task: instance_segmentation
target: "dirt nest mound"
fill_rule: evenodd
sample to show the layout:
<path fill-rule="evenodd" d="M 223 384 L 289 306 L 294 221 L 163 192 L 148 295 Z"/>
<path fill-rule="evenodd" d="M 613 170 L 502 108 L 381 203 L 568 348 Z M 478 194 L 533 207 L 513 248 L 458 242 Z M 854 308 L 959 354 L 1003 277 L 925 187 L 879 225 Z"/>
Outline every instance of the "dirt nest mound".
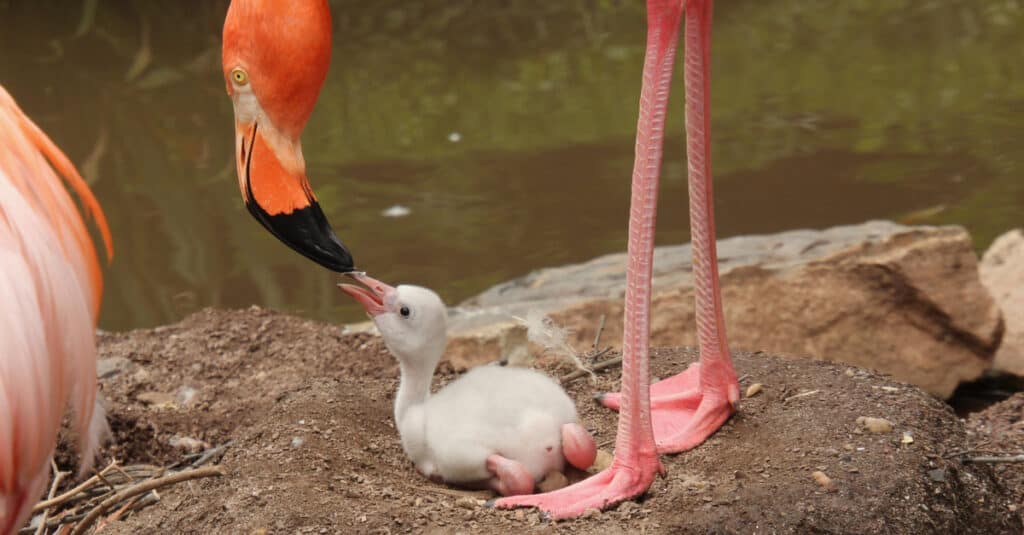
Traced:
<path fill-rule="evenodd" d="M 117 443 L 105 452 L 123 462 L 171 463 L 181 459 L 185 448 L 200 449 L 232 442 L 221 460 L 227 477 L 199 480 L 161 490 L 158 503 L 105 528 L 111 533 L 449 533 L 461 529 L 482 533 L 531 532 L 627 533 L 1021 533 L 1020 519 L 1008 507 L 1014 502 L 989 465 L 964 464 L 946 455 L 970 447 L 963 425 L 945 405 L 917 389 L 861 370 L 804 360 L 784 360 L 761 354 L 737 354 L 736 362 L 745 390 L 753 383 L 763 384 L 760 392 L 742 402 L 741 411 L 707 443 L 690 452 L 662 458 L 669 476 L 657 480 L 642 500 L 578 520 L 550 525 L 532 510 L 494 511 L 477 505 L 490 495 L 437 486 L 420 477 L 403 456 L 391 416 L 398 369 L 378 338 L 366 334 L 342 335 L 340 328 L 255 308 L 238 311 L 206 310 L 172 326 L 100 336 L 101 376 Z M 592 395 L 614 389 L 620 376 L 617 369 L 569 385 L 584 421 L 606 451 L 614 439 L 616 415 L 593 404 Z M 652 369 L 664 377 L 696 359 L 691 350 L 656 350 Z M 856 422 L 862 416 L 883 418 L 894 424 L 891 431 L 874 434 Z M 452 370 L 442 365 L 440 382 L 452 379 Z M 821 471 L 832 481 L 824 485 L 811 474 Z"/>
<path fill-rule="evenodd" d="M 965 457 L 984 456 L 1004 457 L 1024 454 L 1024 393 L 1018 393 L 1005 400 L 993 405 L 982 411 L 970 415 L 967 424 L 971 450 L 965 453 Z M 1018 512 L 1024 523 L 1024 463 L 994 463 L 992 467 L 997 476 L 1012 494 Z"/>

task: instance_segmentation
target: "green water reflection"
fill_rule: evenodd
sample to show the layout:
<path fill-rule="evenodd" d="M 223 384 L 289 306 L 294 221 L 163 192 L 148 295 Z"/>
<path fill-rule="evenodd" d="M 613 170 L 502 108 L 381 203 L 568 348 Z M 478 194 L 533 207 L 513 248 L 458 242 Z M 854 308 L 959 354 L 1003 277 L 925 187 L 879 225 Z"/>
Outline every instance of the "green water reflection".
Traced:
<path fill-rule="evenodd" d="M 422 0 L 332 1 L 335 25 L 333 67 L 304 139 L 311 180 L 332 222 L 362 266 L 384 280 L 430 284 L 451 303 L 534 268 L 576 261 L 624 249 L 633 135 L 644 35 L 642 2 L 605 0 L 521 1 Z M 723 236 L 850 223 L 875 218 L 967 225 L 981 249 L 1003 229 L 1024 224 L 1024 2 L 1017 0 L 843 0 L 759 2 L 718 1 L 713 53 L 713 128 L 719 230 Z M 102 327 L 120 330 L 169 322 L 203 306 L 237 307 L 255 303 L 332 321 L 356 320 L 360 313 L 333 288 L 334 276 L 294 255 L 253 222 L 241 205 L 233 172 L 232 114 L 219 73 L 219 34 L 227 2 L 75 1 L 0 0 L 0 80 L 83 169 L 109 214 L 118 254 L 109 272 Z M 681 93 L 675 88 L 660 214 L 659 244 L 687 240 Z M 412 210 L 406 218 L 386 218 L 380 212 L 398 203 Z"/>

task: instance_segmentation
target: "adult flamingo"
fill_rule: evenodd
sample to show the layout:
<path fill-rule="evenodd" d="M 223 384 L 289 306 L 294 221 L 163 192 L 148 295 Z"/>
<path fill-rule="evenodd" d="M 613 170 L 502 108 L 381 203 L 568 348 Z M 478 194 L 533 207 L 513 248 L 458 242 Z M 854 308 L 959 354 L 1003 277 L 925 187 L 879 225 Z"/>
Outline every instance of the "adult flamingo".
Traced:
<path fill-rule="evenodd" d="M 622 393 L 604 396 L 603 403 L 621 411 L 614 460 L 611 468 L 583 482 L 549 494 L 498 499 L 497 507 L 538 506 L 555 518 L 575 517 L 590 508 L 601 508 L 642 494 L 662 469 L 656 453 L 684 451 L 701 443 L 724 423 L 734 411 L 740 392 L 726 343 L 717 270 L 712 205 L 709 137 L 709 54 L 712 0 L 648 0 L 648 37 L 637 136 L 629 232 Z M 224 74 L 235 105 L 240 187 L 253 214 L 277 206 L 295 210 L 305 207 L 312 196 L 302 168 L 286 162 L 302 163 L 297 141 L 326 75 L 330 40 L 329 11 L 325 1 L 233 0 L 224 30 Z M 678 34 L 685 11 L 686 47 L 685 69 L 689 182 L 700 362 L 675 377 L 649 385 L 649 319 L 655 214 L 666 108 Z M 290 219 L 287 223 L 314 236 L 318 228 L 307 219 Z M 267 180 L 268 201 L 261 200 L 262 176 Z M 263 142 L 256 127 L 272 134 Z M 275 232 L 264 216 L 261 222 Z M 258 169 L 264 159 L 268 170 Z"/>
<path fill-rule="evenodd" d="M 300 140 L 301 133 L 311 113 L 327 74 L 331 50 L 331 17 L 326 0 L 234 0 L 229 7 L 223 31 L 222 63 L 227 92 L 233 101 L 236 136 L 236 166 L 240 190 L 249 212 L 271 233 L 291 248 L 328 269 L 343 273 L 355 270 L 352 256 L 335 234 L 319 205 L 307 179 Z"/>
<path fill-rule="evenodd" d="M 646 491 L 661 468 L 657 452 L 680 452 L 697 446 L 720 427 L 734 411 L 739 398 L 739 387 L 726 342 L 715 246 L 710 155 L 709 55 L 712 0 L 648 0 L 648 35 L 642 85 L 631 196 L 621 393 L 602 396 L 602 403 L 620 411 L 613 464 L 607 470 L 579 483 L 548 494 L 503 498 L 494 503 L 498 507 L 536 506 L 555 518 L 575 517 L 590 508 L 602 508 L 637 496 Z M 682 373 L 653 385 L 649 385 L 649 324 L 655 217 L 666 111 L 680 24 L 686 18 L 684 71 L 686 91 L 686 125 L 691 227 L 700 361 Z"/>
<path fill-rule="evenodd" d="M 25 521 L 48 479 L 49 465 L 64 411 L 69 401 L 75 408 L 83 471 L 91 462 L 106 425 L 101 409 L 95 405 L 96 369 L 95 329 L 102 290 L 100 266 L 89 232 L 64 184 L 71 187 L 102 233 L 108 259 L 112 255 L 111 240 L 104 214 L 85 182 L 62 151 L 25 115 L 5 89 L 0 86 L 0 534 L 14 534 Z"/>

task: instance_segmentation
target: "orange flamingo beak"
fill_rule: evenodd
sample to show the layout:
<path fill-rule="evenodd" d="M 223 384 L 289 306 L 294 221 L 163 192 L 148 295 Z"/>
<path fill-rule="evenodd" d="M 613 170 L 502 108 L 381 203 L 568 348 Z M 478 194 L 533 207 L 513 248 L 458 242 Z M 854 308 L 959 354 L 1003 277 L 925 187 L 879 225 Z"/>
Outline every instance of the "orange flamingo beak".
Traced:
<path fill-rule="evenodd" d="M 355 270 L 353 258 L 346 246 L 339 240 L 318 203 L 305 174 L 300 144 L 279 133 L 267 119 L 255 120 L 247 124 L 236 120 L 236 130 L 239 184 L 247 209 L 256 220 L 281 241 L 304 256 L 326 268 L 343 273 Z"/>
<path fill-rule="evenodd" d="M 351 272 L 346 274 L 355 279 L 366 287 L 342 283 L 338 285 L 340 289 L 351 296 L 362 305 L 371 318 L 386 312 L 389 299 L 397 291 L 394 287 L 372 278 L 361 272 Z"/>

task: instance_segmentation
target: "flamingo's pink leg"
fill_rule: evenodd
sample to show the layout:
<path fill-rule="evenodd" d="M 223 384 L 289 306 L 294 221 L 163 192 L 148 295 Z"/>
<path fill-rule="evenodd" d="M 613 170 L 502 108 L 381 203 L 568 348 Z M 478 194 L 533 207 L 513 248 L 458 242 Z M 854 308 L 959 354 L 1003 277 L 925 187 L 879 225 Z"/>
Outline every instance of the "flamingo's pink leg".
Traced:
<path fill-rule="evenodd" d="M 710 154 L 709 54 L 711 11 L 711 1 L 691 1 L 687 3 L 685 61 L 686 115 L 690 208 L 696 303 L 697 329 L 700 351 L 700 363 L 675 376 L 651 385 L 652 423 L 659 452 L 670 453 L 684 451 L 700 444 L 723 424 L 734 411 L 739 399 L 739 386 L 727 347 L 719 281 L 715 239 Z M 621 396 L 612 394 L 600 399 L 607 407 L 616 408 L 622 404 Z"/>
<path fill-rule="evenodd" d="M 583 482 L 546 494 L 499 499 L 493 505 L 503 508 L 526 506 L 538 507 L 557 519 L 577 516 L 591 508 L 603 508 L 637 496 L 646 491 L 662 468 L 657 456 L 650 416 L 649 393 L 649 321 L 651 278 L 653 257 L 655 217 L 667 102 L 682 10 L 682 0 L 648 0 L 648 33 L 638 125 L 631 197 L 623 353 L 622 394 L 614 460 L 609 468 Z"/>
<path fill-rule="evenodd" d="M 534 479 L 527 469 L 520 463 L 497 454 L 492 454 L 486 460 L 486 467 L 494 476 L 490 481 L 491 488 L 503 496 L 512 496 L 533 493 L 535 485 Z"/>
<path fill-rule="evenodd" d="M 561 431 L 563 457 L 573 466 L 581 470 L 586 470 L 594 463 L 597 453 L 597 445 L 590 433 L 581 425 L 577 423 L 569 423 L 563 425 Z"/>

